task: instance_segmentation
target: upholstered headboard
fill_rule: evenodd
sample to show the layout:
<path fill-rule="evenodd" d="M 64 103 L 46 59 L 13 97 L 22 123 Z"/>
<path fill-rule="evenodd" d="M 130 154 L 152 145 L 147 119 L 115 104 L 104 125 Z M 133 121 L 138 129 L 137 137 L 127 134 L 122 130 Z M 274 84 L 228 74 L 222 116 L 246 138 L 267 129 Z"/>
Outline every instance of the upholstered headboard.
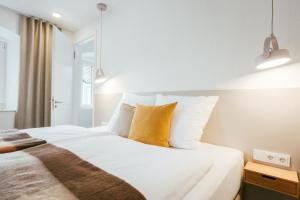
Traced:
<path fill-rule="evenodd" d="M 240 90 L 201 91 L 167 92 L 158 92 L 163 94 L 184 95 L 188 96 L 211 95 L 221 96 L 205 129 L 202 141 L 210 143 L 232 147 L 244 151 L 246 160 L 251 158 L 253 148 L 258 148 L 272 151 L 289 153 L 292 158 L 292 169 L 300 170 L 300 89 L 297 88 L 293 89 Z M 95 105 L 95 126 L 108 121 L 116 105 L 123 94 L 96 94 Z M 144 93 L 144 95 L 150 95 L 155 93 Z"/>

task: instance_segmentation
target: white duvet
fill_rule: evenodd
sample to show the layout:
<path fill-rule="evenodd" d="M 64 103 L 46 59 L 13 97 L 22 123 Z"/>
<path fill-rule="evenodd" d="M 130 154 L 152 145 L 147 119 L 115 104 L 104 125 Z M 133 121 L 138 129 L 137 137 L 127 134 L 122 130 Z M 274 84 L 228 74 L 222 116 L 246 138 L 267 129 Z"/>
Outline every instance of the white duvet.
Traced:
<path fill-rule="evenodd" d="M 51 143 L 71 151 L 83 159 L 108 172 L 124 180 L 137 189 L 148 199 L 159 200 L 168 199 L 172 200 L 181 199 L 194 187 L 210 169 L 212 162 L 209 157 L 194 150 L 182 150 L 170 148 L 165 148 L 141 143 L 117 136 L 98 132 L 83 128 L 68 126 L 63 127 L 58 127 L 42 129 L 30 129 L 26 130 L 31 136 L 45 139 Z"/>
<path fill-rule="evenodd" d="M 90 129 L 74 126 L 60 126 L 58 127 L 32 129 L 22 130 L 28 133 L 33 137 L 45 139 L 50 143 L 69 150 L 81 157 L 83 159 L 129 183 L 141 192 L 148 199 L 160 200 L 165 199 L 183 199 L 192 200 L 196 199 L 207 200 L 232 200 L 235 196 L 239 189 L 241 176 L 243 167 L 243 156 L 242 152 L 232 149 L 224 147 L 202 143 L 197 149 L 191 150 L 185 150 L 169 148 L 165 148 L 144 144 L 120 137 L 107 132 L 105 127 L 100 127 Z"/>
<path fill-rule="evenodd" d="M 117 136 L 99 136 L 96 135 L 82 138 L 76 138 L 55 143 L 58 146 L 69 150 L 76 154 L 83 159 L 129 183 L 137 189 L 148 199 L 158 200 L 163 199 L 182 199 L 186 193 L 190 191 L 195 184 L 204 176 L 209 169 L 211 165 L 210 159 L 196 151 L 188 150 L 178 150 L 147 145 Z"/>

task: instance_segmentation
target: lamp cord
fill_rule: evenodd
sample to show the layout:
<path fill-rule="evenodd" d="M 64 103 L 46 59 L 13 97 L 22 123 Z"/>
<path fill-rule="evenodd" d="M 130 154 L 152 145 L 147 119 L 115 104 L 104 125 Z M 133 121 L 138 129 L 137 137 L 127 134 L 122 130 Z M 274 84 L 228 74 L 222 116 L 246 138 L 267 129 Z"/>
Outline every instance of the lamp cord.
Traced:
<path fill-rule="evenodd" d="M 98 32 L 99 32 L 99 39 L 98 43 L 99 47 L 98 46 L 99 50 L 99 69 L 101 74 L 102 72 L 102 68 L 101 70 L 102 66 L 102 12 L 103 12 L 101 8 L 100 10 L 100 18 L 99 22 L 100 24 Z"/>
<path fill-rule="evenodd" d="M 274 0 L 272 0 L 272 11 L 271 24 L 271 34 L 273 37 L 274 33 Z"/>

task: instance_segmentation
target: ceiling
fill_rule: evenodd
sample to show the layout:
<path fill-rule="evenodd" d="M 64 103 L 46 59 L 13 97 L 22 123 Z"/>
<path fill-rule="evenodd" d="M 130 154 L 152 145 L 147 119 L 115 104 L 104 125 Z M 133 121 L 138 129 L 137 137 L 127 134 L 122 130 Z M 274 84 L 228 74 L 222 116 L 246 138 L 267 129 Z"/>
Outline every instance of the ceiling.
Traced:
<path fill-rule="evenodd" d="M 56 24 L 60 27 L 70 31 L 75 31 L 83 27 L 88 24 L 97 19 L 99 12 L 96 8 L 96 4 L 102 2 L 107 4 L 109 8 L 115 4 L 116 4 L 118 0 L 57 0 L 0 0 L 0 5 L 9 8 L 18 12 L 22 14 L 42 18 Z M 61 13 L 62 17 L 58 19 L 52 16 L 52 12 L 56 12 Z"/>
<path fill-rule="evenodd" d="M 88 24 L 96 20 L 99 12 L 96 8 L 96 4 L 102 2 L 108 4 L 108 11 L 118 4 L 120 2 L 123 0 L 0 0 L 0 5 L 9 8 L 18 12 L 27 15 L 42 18 L 51 22 L 55 24 L 64 29 L 71 31 L 76 31 Z M 293 11 L 294 15 L 292 16 L 300 21 L 300 15 L 298 11 L 299 6 L 295 6 Z M 63 16 L 59 19 L 55 18 L 52 15 L 53 12 L 58 12 Z M 290 2 L 298 3 L 298 0 L 295 0 Z M 281 4 L 287 6 L 290 4 Z"/>

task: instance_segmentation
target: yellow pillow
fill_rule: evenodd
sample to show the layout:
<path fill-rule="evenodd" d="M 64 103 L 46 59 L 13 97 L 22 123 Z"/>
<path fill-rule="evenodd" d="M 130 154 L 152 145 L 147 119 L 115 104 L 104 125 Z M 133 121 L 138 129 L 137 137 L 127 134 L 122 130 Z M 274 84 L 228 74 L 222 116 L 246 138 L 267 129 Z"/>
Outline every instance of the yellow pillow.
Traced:
<path fill-rule="evenodd" d="M 173 111 L 175 110 L 177 103 L 168 104 L 159 106 L 148 106 L 138 105 L 135 112 L 130 129 L 129 136 L 128 138 L 134 140 L 144 143 L 154 145 L 166 147 L 170 146 L 168 141 L 170 136 L 170 131 L 171 123 L 173 115 Z"/>

